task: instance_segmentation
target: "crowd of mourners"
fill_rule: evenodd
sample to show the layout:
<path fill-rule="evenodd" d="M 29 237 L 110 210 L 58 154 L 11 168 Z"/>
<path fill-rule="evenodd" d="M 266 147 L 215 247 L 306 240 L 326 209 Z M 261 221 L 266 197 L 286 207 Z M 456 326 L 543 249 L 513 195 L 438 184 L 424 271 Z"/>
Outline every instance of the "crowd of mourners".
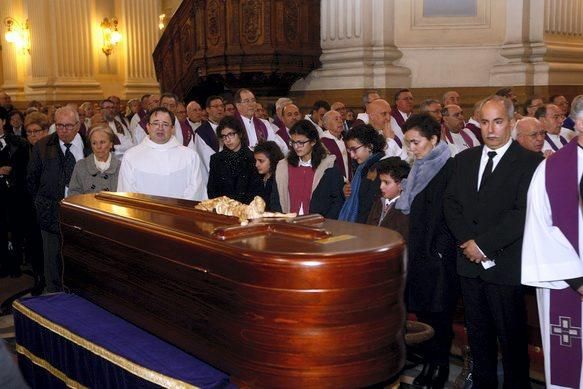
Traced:
<path fill-rule="evenodd" d="M 388 99 L 373 90 L 363 93 L 361 113 L 348 109 L 343 102 L 318 101 L 305 113 L 289 98 L 281 97 L 265 108 L 250 89 L 240 89 L 230 99 L 210 95 L 202 106 L 194 100 L 185 104 L 171 93 L 145 95 L 124 104 L 115 95 L 98 102 L 71 103 L 58 107 L 31 101 L 24 110 L 15 109 L 9 95 L 0 91 L 0 276 L 19 276 L 23 266 L 30 263 L 35 279 L 33 294 L 62 290 L 61 236 L 59 222 L 59 203 L 64 197 L 102 191 L 131 192 L 195 200 L 227 196 L 246 204 L 261 195 L 270 211 L 301 214 L 318 213 L 328 218 L 384 227 L 399 231 L 407 245 L 407 281 L 404 300 L 408 311 L 433 327 L 436 335 L 423 345 L 424 367 L 414 384 L 435 388 L 443 387 L 449 374 L 449 352 L 453 336 L 452 323 L 458 296 L 463 295 L 470 348 L 483 350 L 474 356 L 474 384 L 478 387 L 496 387 L 497 338 L 503 357 L 505 387 L 529 387 L 525 308 L 520 280 L 520 251 L 529 182 L 539 162 L 568 144 L 583 128 L 583 95 L 570 102 L 563 96 L 533 96 L 520 105 L 511 88 L 505 88 L 475 103 L 470 113 L 464 115 L 460 95 L 455 91 L 416 104 L 412 90 L 402 89 Z M 571 287 L 580 290 L 582 280 L 574 280 Z"/>

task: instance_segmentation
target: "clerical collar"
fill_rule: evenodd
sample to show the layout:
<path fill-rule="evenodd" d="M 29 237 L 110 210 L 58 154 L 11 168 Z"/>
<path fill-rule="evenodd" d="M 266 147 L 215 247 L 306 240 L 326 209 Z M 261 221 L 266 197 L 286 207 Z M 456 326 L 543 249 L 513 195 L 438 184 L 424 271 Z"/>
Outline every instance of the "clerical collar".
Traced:
<path fill-rule="evenodd" d="M 300 157 L 298 166 L 301 167 L 312 167 L 311 159 L 306 162 L 304 162 Z"/>
<path fill-rule="evenodd" d="M 178 141 L 174 135 L 167 142 L 163 144 L 159 144 L 157 143 L 152 141 L 149 137 L 145 138 L 145 140 L 150 148 L 164 150 L 170 149 L 178 146 L 182 144 L 178 142 Z"/>
<path fill-rule="evenodd" d="M 408 117 L 412 114 L 407 114 L 399 110 L 398 111 L 404 119 L 408 119 Z"/>

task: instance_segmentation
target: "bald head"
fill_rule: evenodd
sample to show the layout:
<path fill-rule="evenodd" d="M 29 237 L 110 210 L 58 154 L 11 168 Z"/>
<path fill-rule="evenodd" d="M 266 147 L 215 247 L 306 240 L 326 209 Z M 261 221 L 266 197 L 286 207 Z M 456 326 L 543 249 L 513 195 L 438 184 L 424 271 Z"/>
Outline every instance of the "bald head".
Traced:
<path fill-rule="evenodd" d="M 390 105 L 386 100 L 382 99 L 378 99 L 371 102 L 368 107 L 369 122 L 376 130 L 381 130 L 385 127 L 386 123 L 390 122 L 390 117 L 391 109 Z"/>
<path fill-rule="evenodd" d="M 330 133 L 337 138 L 340 138 L 343 130 L 343 122 L 341 114 L 337 111 L 331 110 L 324 114 L 323 119 L 323 124 L 324 128 L 330 132 Z"/>
<path fill-rule="evenodd" d="M 187 105 L 186 109 L 186 113 L 188 118 L 191 122 L 196 123 L 200 122 L 202 119 L 202 109 L 200 105 L 196 101 L 192 101 Z"/>
<path fill-rule="evenodd" d="M 531 117 L 525 117 L 517 122 L 516 127 L 516 139 L 520 145 L 528 150 L 536 152 L 541 152 L 544 144 L 545 136 L 546 132 L 543 128 L 541 123 L 538 119 Z"/>

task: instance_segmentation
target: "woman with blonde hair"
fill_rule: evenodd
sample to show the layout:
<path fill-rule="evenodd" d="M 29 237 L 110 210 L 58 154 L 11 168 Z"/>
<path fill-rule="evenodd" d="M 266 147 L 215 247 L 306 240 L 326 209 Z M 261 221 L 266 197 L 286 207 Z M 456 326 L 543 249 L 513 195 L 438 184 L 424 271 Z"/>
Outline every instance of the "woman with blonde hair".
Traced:
<path fill-rule="evenodd" d="M 68 196 L 79 194 L 92 193 L 96 193 L 100 191 L 116 191 L 119 171 L 121 163 L 113 154 L 113 148 L 116 136 L 107 125 L 97 125 L 90 130 L 89 135 L 89 140 L 93 153 L 87 157 L 77 162 L 73 171 L 69 186 Z"/>

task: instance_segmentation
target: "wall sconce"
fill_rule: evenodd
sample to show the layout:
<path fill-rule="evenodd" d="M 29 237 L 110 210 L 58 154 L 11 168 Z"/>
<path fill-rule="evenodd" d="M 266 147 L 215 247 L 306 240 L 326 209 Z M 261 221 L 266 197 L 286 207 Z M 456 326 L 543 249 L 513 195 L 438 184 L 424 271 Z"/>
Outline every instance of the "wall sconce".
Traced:
<path fill-rule="evenodd" d="M 28 19 L 23 23 L 11 17 L 4 18 L 4 23 L 6 26 L 5 40 L 10 43 L 14 45 L 16 49 L 20 50 L 24 53 L 30 53 L 30 32 L 29 28 Z"/>
<path fill-rule="evenodd" d="M 158 24 L 159 30 L 163 30 L 165 28 L 166 20 L 166 13 L 165 15 L 164 13 L 159 15 L 159 26 Z"/>
<path fill-rule="evenodd" d="M 122 38 L 121 33 L 117 30 L 118 22 L 117 18 L 113 17 L 110 19 L 105 17 L 100 25 L 102 31 L 103 43 L 102 50 L 108 57 L 112 52 L 114 47 L 120 42 Z"/>

